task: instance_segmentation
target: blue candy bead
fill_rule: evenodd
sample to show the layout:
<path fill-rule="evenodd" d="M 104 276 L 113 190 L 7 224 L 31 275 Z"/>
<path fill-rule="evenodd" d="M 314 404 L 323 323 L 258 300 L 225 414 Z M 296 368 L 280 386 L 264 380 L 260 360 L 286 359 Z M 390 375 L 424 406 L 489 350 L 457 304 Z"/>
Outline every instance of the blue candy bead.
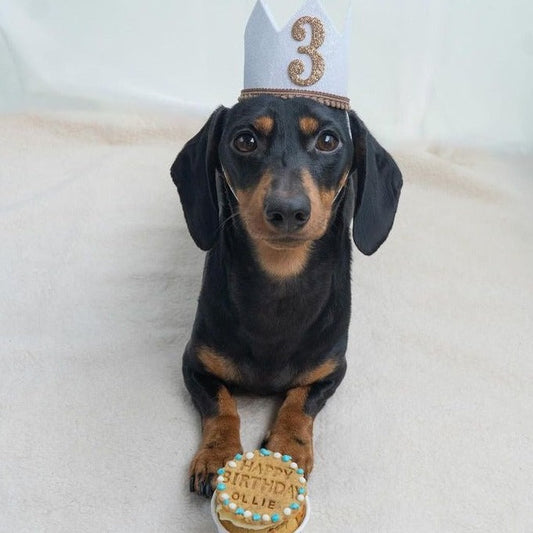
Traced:
<path fill-rule="evenodd" d="M 235 460 L 241 460 L 243 456 L 242 455 L 242 454 L 237 453 L 235 456 Z"/>
<path fill-rule="evenodd" d="M 219 475 L 223 475 L 225 472 L 226 471 L 222 468 L 221 468 L 217 470 L 217 474 Z"/>
<path fill-rule="evenodd" d="M 256 513 L 252 516 L 253 521 L 259 521 L 261 519 L 261 515 Z"/>
<path fill-rule="evenodd" d="M 271 521 L 274 523 L 278 522 L 280 520 L 280 516 L 277 514 L 275 514 L 271 516 Z"/>
<path fill-rule="evenodd" d="M 217 488 L 217 490 L 221 491 L 226 489 L 226 485 L 223 483 L 219 483 L 216 488 Z"/>
<path fill-rule="evenodd" d="M 227 506 L 228 505 L 230 501 L 229 498 L 227 498 L 222 501 L 223 505 Z"/>
<path fill-rule="evenodd" d="M 304 473 L 304 470 L 302 468 L 298 468 L 296 472 L 301 475 L 305 474 Z"/>
<path fill-rule="evenodd" d="M 305 489 L 303 488 L 299 488 L 298 491 L 299 494 L 303 494 L 305 493 Z"/>
<path fill-rule="evenodd" d="M 290 506 L 291 509 L 296 510 L 300 508 L 300 505 L 298 503 L 294 502 L 295 503 L 291 503 Z"/>
<path fill-rule="evenodd" d="M 264 456 L 268 456 L 271 455 L 271 452 L 268 450 L 264 448 L 261 448 L 260 450 L 260 454 Z"/>
<path fill-rule="evenodd" d="M 244 515 L 244 509 L 239 507 L 238 507 L 235 512 L 236 515 Z"/>
<path fill-rule="evenodd" d="M 283 454 L 282 459 L 283 462 L 287 462 L 291 460 L 293 458 L 289 455 L 284 455 Z"/>

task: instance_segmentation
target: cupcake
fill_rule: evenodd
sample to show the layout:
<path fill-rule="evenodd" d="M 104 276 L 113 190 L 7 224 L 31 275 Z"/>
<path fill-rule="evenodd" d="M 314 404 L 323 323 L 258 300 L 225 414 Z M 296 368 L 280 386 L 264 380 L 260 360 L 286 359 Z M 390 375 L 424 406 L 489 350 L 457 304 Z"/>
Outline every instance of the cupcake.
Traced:
<path fill-rule="evenodd" d="M 220 527 L 231 533 L 246 533 L 252 531 L 264 533 L 293 533 L 302 525 L 308 509 L 307 500 L 307 484 L 303 471 L 289 456 L 263 448 L 243 455 L 238 454 L 223 467 L 218 470 L 217 486 L 213 498 L 213 508 Z"/>

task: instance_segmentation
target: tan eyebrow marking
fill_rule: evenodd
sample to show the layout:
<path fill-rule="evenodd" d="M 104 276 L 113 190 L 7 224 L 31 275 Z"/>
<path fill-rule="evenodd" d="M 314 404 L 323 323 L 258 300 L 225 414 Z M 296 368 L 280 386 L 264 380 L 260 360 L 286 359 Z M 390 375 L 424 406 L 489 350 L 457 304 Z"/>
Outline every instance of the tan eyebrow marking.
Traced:
<path fill-rule="evenodd" d="M 318 130 L 319 126 L 318 120 L 312 117 L 307 116 L 299 119 L 299 125 L 302 132 L 306 135 L 310 135 L 314 134 Z"/>
<path fill-rule="evenodd" d="M 269 116 L 259 116 L 254 122 L 254 127 L 261 133 L 267 136 L 272 132 L 274 125 L 274 119 Z"/>

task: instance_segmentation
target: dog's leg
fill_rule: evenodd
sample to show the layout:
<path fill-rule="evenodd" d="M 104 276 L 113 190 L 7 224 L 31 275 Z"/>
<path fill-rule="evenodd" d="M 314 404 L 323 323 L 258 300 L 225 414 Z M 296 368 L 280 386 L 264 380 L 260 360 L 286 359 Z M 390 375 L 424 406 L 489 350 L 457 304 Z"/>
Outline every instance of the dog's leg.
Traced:
<path fill-rule="evenodd" d="M 208 497 L 212 495 L 215 484 L 216 471 L 220 468 L 237 453 L 242 452 L 242 447 L 240 439 L 240 421 L 235 400 L 221 381 L 213 375 L 192 368 L 184 362 L 183 370 L 186 384 L 194 402 L 202 417 L 202 440 L 199 448 L 191 463 L 190 470 L 190 491 Z"/>
<path fill-rule="evenodd" d="M 310 386 L 293 388 L 289 390 L 272 427 L 262 444 L 265 448 L 285 454 L 290 455 L 307 474 L 312 469 L 313 461 L 313 446 L 312 442 L 313 422 L 313 416 L 305 412 L 305 406 L 310 390 Z"/>
<path fill-rule="evenodd" d="M 328 399 L 335 391 L 344 376 L 346 367 L 344 362 L 331 373 L 325 378 L 308 385 L 296 387 L 289 390 L 272 427 L 262 444 L 265 448 L 285 454 L 290 455 L 295 462 L 309 475 L 313 467 L 313 428 L 314 418 L 323 407 Z"/>

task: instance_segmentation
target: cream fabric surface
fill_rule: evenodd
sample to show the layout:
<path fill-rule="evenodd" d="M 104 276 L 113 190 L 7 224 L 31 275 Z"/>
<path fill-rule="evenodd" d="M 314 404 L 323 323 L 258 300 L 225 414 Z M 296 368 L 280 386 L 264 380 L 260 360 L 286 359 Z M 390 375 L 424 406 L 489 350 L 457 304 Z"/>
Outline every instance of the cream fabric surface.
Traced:
<path fill-rule="evenodd" d="M 0 532 L 212 532 L 208 502 L 188 493 L 187 467 L 200 439 L 199 421 L 181 379 L 180 359 L 193 320 L 204 258 L 187 233 L 169 168 L 182 143 L 201 125 L 203 119 L 152 115 L 69 114 L 15 115 L 0 117 Z M 308 532 L 533 532 L 533 414 L 532 277 L 533 266 L 531 157 L 507 156 L 432 146 L 404 146 L 392 149 L 406 180 L 394 229 L 379 253 L 367 258 L 354 251 L 353 312 L 346 379 L 318 417 L 315 426 L 315 469 L 309 483 L 313 509 Z M 270 399 L 239 398 L 244 446 L 252 449 L 260 443 L 276 404 Z"/>

